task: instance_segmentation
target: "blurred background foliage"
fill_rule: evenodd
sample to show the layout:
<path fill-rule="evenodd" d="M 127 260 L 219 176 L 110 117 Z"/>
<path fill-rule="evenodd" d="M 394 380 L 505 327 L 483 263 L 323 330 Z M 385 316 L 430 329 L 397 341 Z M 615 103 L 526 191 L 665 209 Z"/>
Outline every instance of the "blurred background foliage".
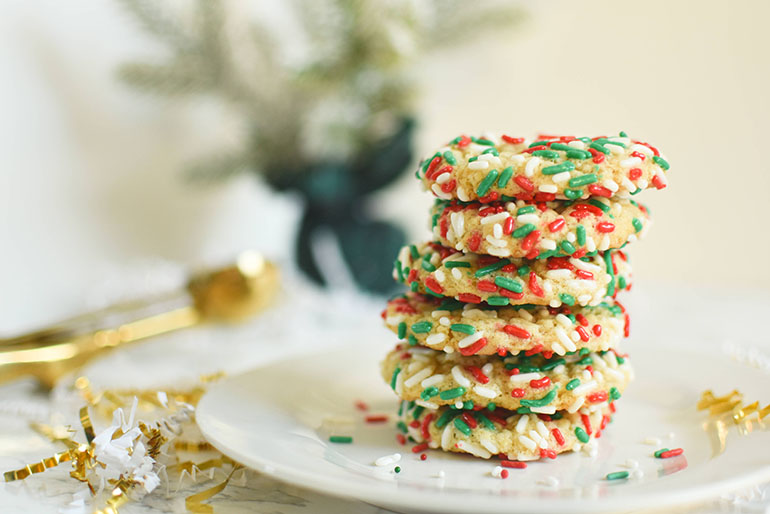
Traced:
<path fill-rule="evenodd" d="M 186 175 L 196 181 L 220 181 L 242 172 L 256 173 L 275 190 L 299 194 L 305 209 L 297 230 L 295 259 L 302 270 L 319 284 L 346 280 L 368 290 L 385 294 L 394 288 L 389 272 L 393 258 L 405 238 L 402 229 L 378 217 L 367 207 L 370 195 L 392 183 L 417 160 L 412 151 L 412 137 L 415 126 L 414 105 L 420 94 L 414 68 L 434 49 L 462 43 L 489 31 L 514 28 L 527 17 L 515 2 L 441 0 L 294 0 L 280 4 L 289 22 L 276 24 L 264 18 L 256 3 L 220 0 L 192 0 L 185 2 L 166 0 L 119 0 L 143 30 L 159 42 L 165 56 L 159 60 L 130 62 L 119 67 L 119 78 L 136 89 L 171 98 L 205 95 L 227 105 L 238 116 L 242 134 L 236 144 L 191 163 Z M 267 212 L 262 220 L 254 220 L 254 230 L 271 221 Z M 465 65 L 458 62 L 458 73 Z"/>

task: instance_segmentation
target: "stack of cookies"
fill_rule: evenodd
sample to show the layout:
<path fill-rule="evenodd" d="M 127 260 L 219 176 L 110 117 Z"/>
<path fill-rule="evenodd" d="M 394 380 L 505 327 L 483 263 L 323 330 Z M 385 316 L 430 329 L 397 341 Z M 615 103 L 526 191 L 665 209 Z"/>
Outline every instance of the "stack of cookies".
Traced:
<path fill-rule="evenodd" d="M 431 212 L 432 241 L 402 248 L 395 263 L 394 277 L 408 286 L 411 292 L 390 300 L 382 316 L 401 341 L 382 363 L 382 376 L 400 398 L 398 429 L 421 447 L 466 453 L 485 458 L 498 454 L 509 460 L 526 461 L 591 447 L 615 414 L 615 404 L 634 375 L 629 358 L 616 348 L 629 331 L 629 317 L 615 296 L 631 287 L 631 267 L 622 247 L 644 235 L 651 222 L 646 208 L 631 198 L 645 188 L 664 189 L 669 165 L 654 146 L 632 139 L 622 132 L 616 137 L 580 137 L 540 136 L 533 141 L 511 136 L 457 137 L 421 164 L 416 176 L 437 198 Z"/>

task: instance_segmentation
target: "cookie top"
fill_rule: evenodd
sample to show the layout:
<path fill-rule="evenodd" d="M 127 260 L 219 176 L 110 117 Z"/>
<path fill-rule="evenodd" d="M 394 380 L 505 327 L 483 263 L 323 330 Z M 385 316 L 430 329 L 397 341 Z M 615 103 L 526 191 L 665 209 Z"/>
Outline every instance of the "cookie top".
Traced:
<path fill-rule="evenodd" d="M 497 456 L 516 461 L 528 461 L 554 457 L 562 452 L 587 450 L 596 444 L 592 441 L 598 438 L 609 423 L 615 410 L 615 403 L 594 405 L 571 414 L 558 412 L 553 415 L 513 413 L 504 409 L 455 409 L 448 407 L 431 410 L 412 402 L 402 402 L 399 409 L 398 429 L 419 444 L 427 443 L 427 447 L 451 452 L 466 453 L 485 459 Z"/>
<path fill-rule="evenodd" d="M 630 138 L 622 131 L 618 137 L 570 137 L 542 136 L 534 141 L 508 135 L 477 137 L 459 136 L 422 162 L 415 174 L 437 198 L 487 203 L 507 198 L 554 200 L 559 199 L 573 200 L 593 196 L 626 198 L 647 188 L 664 189 L 667 184 L 666 174 L 670 165 L 654 146 Z"/>
<path fill-rule="evenodd" d="M 424 407 L 434 409 L 446 405 L 454 405 L 459 408 L 470 405 L 487 406 L 490 402 L 496 406 L 522 413 L 535 412 L 549 414 L 562 410 L 573 413 L 583 406 L 610 402 L 618 399 L 633 375 L 630 360 L 611 351 L 590 352 L 586 349 L 562 357 L 556 356 L 547 359 L 541 354 L 509 356 L 464 356 L 400 344 L 386 356 L 381 365 L 382 377 L 402 400 L 415 401 Z"/>
<path fill-rule="evenodd" d="M 504 355 L 525 352 L 542 352 L 548 357 L 554 353 L 561 356 L 585 348 L 591 351 L 602 351 L 616 346 L 627 333 L 628 319 L 621 305 L 610 299 L 596 306 L 555 308 L 531 305 L 498 307 L 486 305 L 465 304 L 453 299 L 442 299 L 416 293 L 409 293 L 389 300 L 383 315 L 387 327 L 412 346 L 419 345 L 449 353 L 458 352 L 462 355 Z"/>
<path fill-rule="evenodd" d="M 425 243 L 418 245 L 409 245 L 402 248 L 394 265 L 393 275 L 395 279 L 411 287 L 412 291 L 434 295 L 452 297 L 464 302 L 475 303 L 486 302 L 491 305 L 500 304 L 534 304 L 558 307 L 562 305 L 598 305 L 605 296 L 614 297 L 618 292 L 631 286 L 631 267 L 624 252 L 620 250 L 610 250 L 581 258 L 553 257 L 539 260 L 507 259 L 471 253 L 465 253 L 433 243 Z"/>
<path fill-rule="evenodd" d="M 432 227 L 434 239 L 441 244 L 463 252 L 472 252 L 500 257 L 525 258 L 529 259 L 566 256 L 579 257 L 610 249 L 618 249 L 644 235 L 651 223 L 647 209 L 633 200 L 596 198 L 585 201 L 564 201 L 541 203 L 526 202 L 522 200 L 489 204 L 452 202 L 437 200 L 432 209 Z"/>

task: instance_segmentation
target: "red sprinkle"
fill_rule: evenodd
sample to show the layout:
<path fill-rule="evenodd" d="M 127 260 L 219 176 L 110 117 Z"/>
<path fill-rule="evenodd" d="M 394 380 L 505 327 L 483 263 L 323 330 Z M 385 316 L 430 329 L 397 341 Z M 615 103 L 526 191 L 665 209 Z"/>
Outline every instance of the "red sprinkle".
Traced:
<path fill-rule="evenodd" d="M 589 148 L 589 152 L 593 155 L 593 157 L 592 161 L 597 164 L 603 162 L 605 157 L 604 154 L 592 148 Z"/>
<path fill-rule="evenodd" d="M 607 401 L 608 395 L 606 391 L 599 391 L 585 396 L 589 403 L 599 403 Z"/>
<path fill-rule="evenodd" d="M 506 426 L 507 424 L 506 420 L 502 418 L 497 416 L 491 412 L 486 414 L 487 418 L 493 422 L 496 423 L 500 424 L 502 426 Z"/>
<path fill-rule="evenodd" d="M 481 234 L 478 232 L 474 232 L 471 236 L 468 241 L 468 248 L 473 252 L 478 251 L 481 240 Z"/>
<path fill-rule="evenodd" d="M 660 458 L 668 458 L 678 456 L 684 453 L 682 448 L 675 448 L 677 449 L 672 449 L 667 451 L 660 454 Z"/>
<path fill-rule="evenodd" d="M 592 195 L 599 196 L 608 198 L 612 197 L 612 191 L 604 187 L 597 184 L 592 184 L 587 187 L 589 191 Z"/>
<path fill-rule="evenodd" d="M 556 197 L 554 193 L 549 193 L 539 192 L 534 195 L 534 198 L 535 202 L 549 202 L 553 201 L 557 198 Z"/>
<path fill-rule="evenodd" d="M 475 418 L 472 416 L 467 412 L 463 412 L 461 416 L 462 420 L 472 429 L 473 429 L 477 428 L 478 424 Z"/>
<path fill-rule="evenodd" d="M 534 230 L 528 234 L 521 243 L 521 247 L 523 251 L 529 252 L 533 247 L 541 235 L 539 230 Z"/>
<path fill-rule="evenodd" d="M 379 423 L 388 421 L 388 416 L 386 415 L 369 415 L 365 417 L 365 421 L 368 423 Z"/>
<path fill-rule="evenodd" d="M 430 178 L 432 174 L 432 173 L 440 163 L 442 159 L 441 159 L 440 155 L 433 158 L 433 159 L 426 170 L 425 176 L 426 178 Z"/>
<path fill-rule="evenodd" d="M 613 401 L 609 403 L 610 411 L 613 413 L 617 412 L 616 411 L 616 407 Z"/>
<path fill-rule="evenodd" d="M 494 202 L 499 200 L 499 194 L 497 191 L 493 191 L 486 195 L 487 196 L 481 197 L 479 198 L 479 202 L 484 203 L 489 203 Z"/>
<path fill-rule="evenodd" d="M 415 420 L 411 422 L 410 422 L 409 426 L 413 428 L 420 428 L 420 422 L 416 420 Z"/>
<path fill-rule="evenodd" d="M 427 459 L 427 455 L 424 453 L 420 455 L 420 459 L 421 461 L 425 461 Z"/>
<path fill-rule="evenodd" d="M 632 157 L 637 157 L 644 161 L 646 159 L 646 155 L 642 153 L 637 151 L 633 151 L 631 154 Z"/>
<path fill-rule="evenodd" d="M 600 427 L 600 430 L 604 430 L 609 422 L 610 421 L 610 417 L 607 415 L 603 415 Z"/>
<path fill-rule="evenodd" d="M 537 281 L 537 277 L 536 272 L 530 271 L 528 285 L 533 294 L 539 297 L 544 297 L 544 292 L 540 285 L 539 285 Z"/>
<path fill-rule="evenodd" d="M 440 186 L 441 190 L 445 193 L 449 193 L 455 189 L 456 185 L 456 181 L 455 179 L 451 179 Z"/>
<path fill-rule="evenodd" d="M 517 138 L 506 135 L 502 135 L 501 138 L 505 141 L 511 144 L 520 144 L 524 142 L 524 138 Z"/>
<path fill-rule="evenodd" d="M 427 442 L 423 442 L 412 447 L 411 449 L 412 453 L 420 453 L 427 449 L 429 447 Z"/>
<path fill-rule="evenodd" d="M 522 339 L 528 339 L 532 336 L 528 331 L 518 326 L 514 325 L 506 325 L 501 329 L 508 334 Z"/>
<path fill-rule="evenodd" d="M 508 235 L 509 235 L 513 232 L 515 223 L 514 222 L 514 218 L 515 217 L 511 216 L 507 218 L 506 219 L 503 224 L 503 234 Z"/>
<path fill-rule="evenodd" d="M 396 440 L 397 440 L 399 444 L 404 445 L 406 444 L 406 437 L 402 434 L 400 433 L 396 435 Z"/>
<path fill-rule="evenodd" d="M 642 174 L 642 170 L 639 168 L 633 168 L 629 170 L 628 175 L 629 179 L 634 180 L 636 180 L 640 178 Z"/>
<path fill-rule="evenodd" d="M 368 404 L 361 400 L 357 400 L 354 404 L 356 409 L 357 409 L 361 411 L 367 411 L 369 408 Z"/>
<path fill-rule="evenodd" d="M 505 468 L 525 469 L 527 467 L 527 463 L 525 462 L 506 460 L 501 460 L 500 462 L 500 466 L 504 468 Z"/>
<path fill-rule="evenodd" d="M 448 216 L 442 216 L 439 221 L 439 223 L 440 233 L 441 237 L 446 237 L 448 232 L 449 227 L 449 223 Z"/>
<path fill-rule="evenodd" d="M 524 190 L 531 193 L 535 191 L 535 187 L 531 180 L 526 177 L 521 175 L 518 175 L 512 180 Z"/>
<path fill-rule="evenodd" d="M 598 231 L 601 233 L 610 233 L 614 231 L 616 226 L 612 223 L 608 222 L 601 222 L 596 225 L 597 232 Z"/>
<path fill-rule="evenodd" d="M 524 297 L 524 293 L 516 293 L 512 291 L 505 289 L 500 288 L 500 294 L 503 296 L 513 299 L 518 300 L 522 299 Z"/>
<path fill-rule="evenodd" d="M 575 329 L 578 333 L 580 337 L 583 342 L 588 342 L 590 339 L 590 335 L 586 329 L 582 326 L 578 325 Z"/>
<path fill-rule="evenodd" d="M 450 173 L 453 171 L 453 167 L 448 165 L 436 170 L 435 173 L 430 176 L 426 173 L 426 178 L 433 180 L 444 173 Z"/>
<path fill-rule="evenodd" d="M 467 356 L 475 354 L 486 346 L 487 342 L 486 338 L 482 338 L 473 344 L 467 347 L 459 349 L 460 353 L 464 356 Z"/>
<path fill-rule="evenodd" d="M 562 446 L 565 444 L 565 439 L 563 435 L 559 429 L 555 428 L 550 431 L 559 445 Z"/>
<path fill-rule="evenodd" d="M 431 439 L 430 438 L 429 425 L 435 415 L 432 413 L 428 413 L 423 419 L 421 427 L 421 432 L 423 437 L 426 441 Z"/>
<path fill-rule="evenodd" d="M 440 294 L 444 292 L 443 288 L 433 276 L 429 276 L 425 278 L 425 283 L 428 288 L 434 292 Z"/>
<path fill-rule="evenodd" d="M 655 175 L 652 180 L 653 185 L 658 189 L 663 189 L 667 186 L 660 177 L 659 175 Z"/>
<path fill-rule="evenodd" d="M 499 288 L 493 281 L 489 280 L 482 280 L 477 282 L 477 287 L 480 291 L 489 292 L 497 292 Z"/>
<path fill-rule="evenodd" d="M 581 419 L 585 428 L 585 430 L 588 435 L 592 435 L 592 430 L 589 416 L 586 414 L 581 414 Z"/>
<path fill-rule="evenodd" d="M 481 369 L 475 366 L 466 366 L 465 368 L 468 372 L 472 374 L 477 381 L 483 384 L 489 383 L 489 377 L 483 373 Z"/>
<path fill-rule="evenodd" d="M 526 395 L 524 389 L 518 388 L 514 388 L 511 392 L 511 396 L 515 398 L 522 398 Z"/>
<path fill-rule="evenodd" d="M 546 376 L 540 379 L 534 379 L 530 381 L 530 387 L 538 389 L 540 388 L 544 388 L 549 386 L 551 382 L 550 377 Z"/>
<path fill-rule="evenodd" d="M 587 319 L 582 313 L 579 313 L 575 315 L 576 319 L 581 326 L 586 327 L 590 324 L 589 323 Z"/>
<path fill-rule="evenodd" d="M 557 455 L 555 451 L 551 449 L 541 448 L 540 451 L 540 458 L 546 458 L 555 459 Z"/>
<path fill-rule="evenodd" d="M 592 331 L 596 337 L 601 336 L 602 332 L 602 326 L 599 324 L 595 324 L 592 328 Z"/>
<path fill-rule="evenodd" d="M 460 293 L 458 296 L 458 300 L 465 303 L 472 303 L 477 304 L 482 301 L 481 297 L 474 294 L 468 293 Z"/>
<path fill-rule="evenodd" d="M 507 479 L 509 475 L 509 473 L 507 469 L 503 469 L 502 471 L 501 469 L 500 477 L 503 479 Z"/>
<path fill-rule="evenodd" d="M 560 230 L 564 227 L 566 223 L 564 218 L 559 218 L 553 221 L 554 222 L 549 223 L 548 228 L 551 233 L 556 232 Z"/>
<path fill-rule="evenodd" d="M 578 278 L 586 280 L 593 280 L 594 278 L 593 273 L 590 272 L 585 270 L 577 270 L 575 273 Z"/>
<path fill-rule="evenodd" d="M 543 348 L 543 344 L 537 344 L 537 345 L 525 351 L 525 356 L 531 356 L 541 352 Z"/>

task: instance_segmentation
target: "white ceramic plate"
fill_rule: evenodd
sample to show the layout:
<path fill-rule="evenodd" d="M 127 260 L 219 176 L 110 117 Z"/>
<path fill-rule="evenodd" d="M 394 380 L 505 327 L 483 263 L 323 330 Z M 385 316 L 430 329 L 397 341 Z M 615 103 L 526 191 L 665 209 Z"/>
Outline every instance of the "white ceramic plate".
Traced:
<path fill-rule="evenodd" d="M 736 387 L 755 398 L 765 399 L 770 380 L 763 372 L 737 363 L 716 352 L 707 354 L 679 349 L 636 345 L 633 354 L 637 378 L 619 403 L 615 421 L 603 432 L 596 457 L 569 453 L 550 461 L 530 463 L 526 470 L 511 469 L 508 480 L 490 476 L 496 462 L 429 450 L 426 462 L 396 442 L 393 422 L 378 425 L 364 422 L 364 413 L 354 407 L 355 400 L 364 400 L 370 407 L 369 413 L 393 413 L 398 403 L 378 375 L 378 361 L 389 348 L 362 341 L 357 345 L 270 365 L 229 379 L 213 387 L 199 403 L 197 421 L 208 440 L 229 457 L 283 481 L 333 495 L 352 497 L 390 509 L 413 512 L 596 512 L 666 507 L 699 501 L 770 478 L 770 431 L 760 423 L 752 423 L 748 435 L 729 425 L 724 452 L 714 429 L 704 429 L 707 416 L 694 408 L 702 389 Z M 602 478 L 609 472 L 622 470 L 627 459 L 637 460 L 644 475 L 639 479 L 608 482 Z M 642 443 L 648 437 L 660 437 L 662 447 L 684 447 L 685 456 L 658 460 L 651 455 L 657 448 Z M 400 474 L 374 465 L 375 458 L 401 452 Z M 354 444 L 332 444 L 329 435 L 353 435 Z M 545 485 L 546 477 L 556 477 L 558 486 Z M 445 478 L 435 477 L 442 470 Z"/>

